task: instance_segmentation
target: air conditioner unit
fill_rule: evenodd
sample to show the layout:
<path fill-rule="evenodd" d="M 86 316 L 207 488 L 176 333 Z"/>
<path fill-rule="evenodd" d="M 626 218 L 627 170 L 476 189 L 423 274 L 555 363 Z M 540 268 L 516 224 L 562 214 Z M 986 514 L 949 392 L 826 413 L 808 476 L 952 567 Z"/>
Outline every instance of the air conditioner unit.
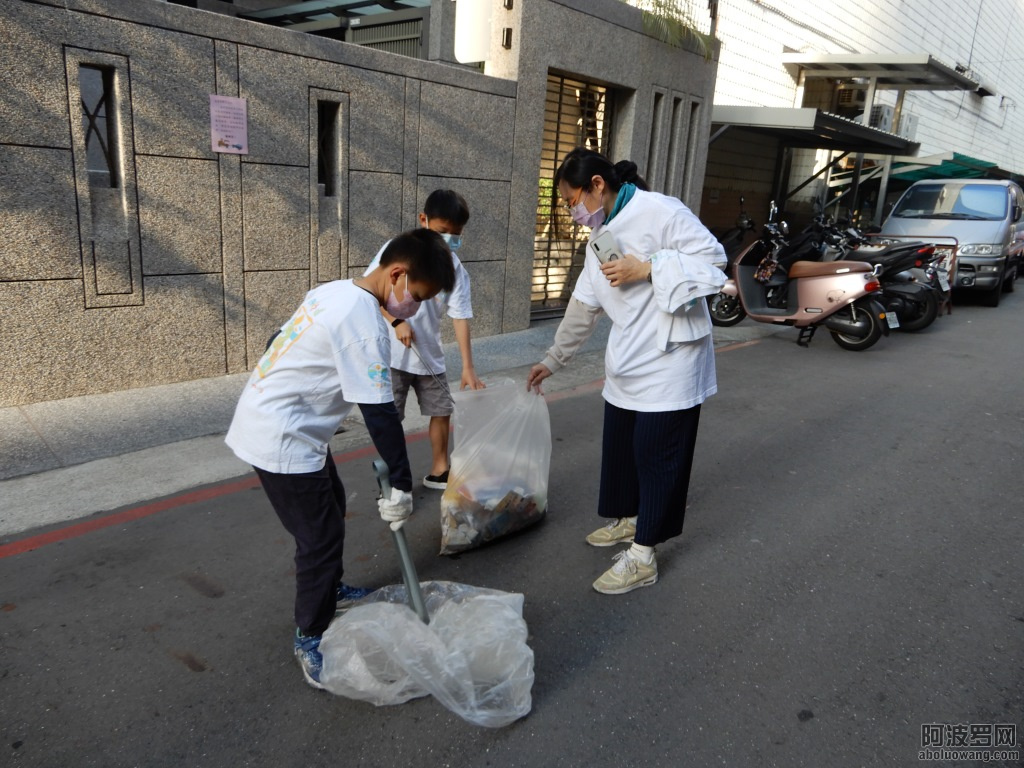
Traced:
<path fill-rule="evenodd" d="M 871 127 L 888 132 L 893 132 L 894 128 L 893 124 L 894 112 L 894 107 L 887 105 L 874 105 L 871 109 L 870 119 L 869 123 Z"/>
<path fill-rule="evenodd" d="M 904 138 L 911 140 L 915 140 L 919 116 L 912 114 L 901 114 L 897 133 Z"/>
<path fill-rule="evenodd" d="M 863 109 L 866 102 L 866 90 L 862 88 L 847 88 L 838 90 L 837 95 L 837 105 L 838 109 L 855 108 Z"/>

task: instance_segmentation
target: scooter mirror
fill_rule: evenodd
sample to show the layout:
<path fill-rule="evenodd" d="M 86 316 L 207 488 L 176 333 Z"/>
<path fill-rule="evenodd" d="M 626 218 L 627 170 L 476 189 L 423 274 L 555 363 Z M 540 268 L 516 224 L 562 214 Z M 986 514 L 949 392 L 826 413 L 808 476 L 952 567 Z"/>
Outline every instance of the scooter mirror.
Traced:
<path fill-rule="evenodd" d="M 778 212 L 778 210 L 774 200 L 771 200 L 769 208 L 769 221 L 773 222 Z"/>
<path fill-rule="evenodd" d="M 780 233 L 784 236 L 789 236 L 789 228 L 787 222 L 783 221 L 779 225 L 779 229 Z"/>

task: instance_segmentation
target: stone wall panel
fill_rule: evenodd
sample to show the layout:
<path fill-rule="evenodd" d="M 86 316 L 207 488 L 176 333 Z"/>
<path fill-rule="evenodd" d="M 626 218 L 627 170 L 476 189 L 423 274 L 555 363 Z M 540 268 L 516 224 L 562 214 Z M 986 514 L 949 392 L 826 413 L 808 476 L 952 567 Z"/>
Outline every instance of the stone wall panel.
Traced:
<path fill-rule="evenodd" d="M 420 92 L 419 139 L 419 174 L 426 175 L 481 179 L 508 179 L 512 169 L 515 116 L 515 99 L 424 81 Z"/>
<path fill-rule="evenodd" d="M 350 218 L 349 255 L 349 276 L 360 275 L 386 241 L 402 231 L 417 226 L 416 221 L 402 222 L 402 176 L 397 174 L 354 172 L 349 175 L 349 214 Z"/>
<path fill-rule="evenodd" d="M 43 280 L 81 277 L 82 269 L 71 153 L 67 150 L 0 145 L 0 216 L 2 220 L 0 248 L 0 280 Z"/>
<path fill-rule="evenodd" d="M 461 261 L 485 261 L 502 260 L 506 259 L 507 228 L 510 200 L 510 184 L 506 181 L 486 181 L 462 178 L 442 178 L 430 176 L 420 176 L 418 180 L 419 189 L 417 194 L 418 210 L 422 211 L 427 196 L 436 189 L 453 189 L 465 198 L 470 211 L 470 219 L 464 230 L 463 245 L 458 254 Z"/>
<path fill-rule="evenodd" d="M 137 165 L 143 275 L 168 274 L 219 273 L 223 270 L 221 251 L 220 179 L 217 161 L 139 156 Z"/>
<path fill-rule="evenodd" d="M 242 172 L 244 266 L 247 271 L 282 269 L 302 269 L 308 271 L 310 263 L 309 212 L 309 184 L 308 169 L 242 163 Z"/>
<path fill-rule="evenodd" d="M 251 370 L 263 354 L 270 336 L 288 320 L 301 303 L 310 287 L 308 271 L 266 271 L 247 273 L 245 277 L 245 298 L 247 359 Z"/>
<path fill-rule="evenodd" d="M 147 277 L 145 306 L 86 309 L 81 279 L 0 283 L 0 328 L 17 328 L 21 342 L 7 349 L 4 366 L 0 366 L 0 407 L 215 376 L 224 374 L 223 286 L 219 275 Z"/>
<path fill-rule="evenodd" d="M 465 262 L 465 267 L 470 277 L 472 301 L 474 316 L 471 322 L 471 333 L 474 338 L 493 335 L 501 333 L 502 306 L 505 299 L 505 262 Z M 445 320 L 442 324 L 444 341 L 454 341 L 454 335 L 451 320 Z"/>
<path fill-rule="evenodd" d="M 69 148 L 70 144 L 67 127 L 67 105 L 64 58 L 60 46 L 53 44 L 54 39 L 64 39 L 68 15 L 60 11 L 19 2 L 6 2 L 0 12 L 0 131 L 0 143 Z"/>

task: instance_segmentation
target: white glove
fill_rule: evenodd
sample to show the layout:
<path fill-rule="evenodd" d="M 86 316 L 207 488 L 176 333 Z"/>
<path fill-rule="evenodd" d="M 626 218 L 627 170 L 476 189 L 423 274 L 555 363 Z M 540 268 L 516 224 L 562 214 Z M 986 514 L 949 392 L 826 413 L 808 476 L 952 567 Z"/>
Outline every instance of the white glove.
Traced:
<path fill-rule="evenodd" d="M 390 498 L 382 498 L 378 500 L 378 508 L 382 519 L 389 523 L 400 523 L 405 521 L 411 514 L 413 510 L 413 498 L 411 492 L 403 491 L 392 487 Z"/>

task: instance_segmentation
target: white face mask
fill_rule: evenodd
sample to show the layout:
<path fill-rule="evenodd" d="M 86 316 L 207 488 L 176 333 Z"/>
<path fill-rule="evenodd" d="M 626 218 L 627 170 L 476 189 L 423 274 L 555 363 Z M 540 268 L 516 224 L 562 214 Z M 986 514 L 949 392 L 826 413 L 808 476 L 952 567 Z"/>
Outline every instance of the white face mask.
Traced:
<path fill-rule="evenodd" d="M 389 295 L 386 301 L 386 308 L 389 314 L 396 318 L 405 320 L 415 315 L 421 303 L 413 299 L 412 295 L 408 290 L 408 278 L 406 274 L 406 287 L 404 291 L 404 298 L 399 300 L 396 293 L 397 283 L 393 286 L 391 295 Z"/>

